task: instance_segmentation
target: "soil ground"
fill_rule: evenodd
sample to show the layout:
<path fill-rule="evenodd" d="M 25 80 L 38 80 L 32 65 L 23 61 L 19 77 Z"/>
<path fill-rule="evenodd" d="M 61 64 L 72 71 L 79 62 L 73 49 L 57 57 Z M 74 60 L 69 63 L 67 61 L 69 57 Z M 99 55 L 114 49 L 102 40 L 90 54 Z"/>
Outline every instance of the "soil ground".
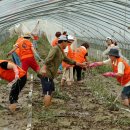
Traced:
<path fill-rule="evenodd" d="M 100 74 L 96 75 L 92 73 L 88 74 L 86 72 L 85 80 L 84 84 L 79 84 L 76 82 L 70 87 L 69 88 L 66 84 L 63 90 L 59 89 L 60 77 L 55 80 L 56 87 L 56 91 L 54 94 L 54 96 L 52 104 L 48 110 L 43 107 L 42 98 L 41 86 L 40 81 L 35 81 L 33 84 L 33 96 L 32 105 L 33 103 L 32 110 L 33 115 L 32 118 L 32 129 L 35 130 L 129 130 L 130 128 L 130 113 L 126 111 L 119 109 L 119 111 L 111 111 L 109 110 L 106 102 L 104 101 L 105 99 L 94 92 L 91 85 L 95 82 L 100 81 L 100 84 L 109 87 L 111 87 L 106 90 L 110 93 L 116 95 L 118 90 L 117 89 L 118 85 L 115 86 L 117 87 L 113 87 L 113 82 L 112 84 L 111 79 L 103 79 L 103 78 Z M 0 122 L 0 130 L 26 130 L 27 126 L 27 119 L 29 111 L 28 110 L 28 96 L 30 84 L 28 81 L 28 83 L 20 95 L 19 102 L 19 107 L 21 108 L 14 113 L 13 114 L 9 112 L 7 108 L 8 104 L 9 87 L 7 89 L 5 84 L 0 89 L 0 103 L 1 101 L 0 113 L 1 117 Z M 112 81 L 115 82 L 116 84 L 116 81 Z"/>

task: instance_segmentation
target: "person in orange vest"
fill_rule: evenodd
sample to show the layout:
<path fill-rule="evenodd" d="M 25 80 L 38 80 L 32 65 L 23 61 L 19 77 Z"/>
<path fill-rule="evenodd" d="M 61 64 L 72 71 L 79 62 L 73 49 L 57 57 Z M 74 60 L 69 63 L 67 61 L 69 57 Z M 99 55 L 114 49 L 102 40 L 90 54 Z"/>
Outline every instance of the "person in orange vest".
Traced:
<path fill-rule="evenodd" d="M 121 58 L 119 54 L 119 50 L 115 49 L 110 49 L 110 51 L 108 53 L 110 59 L 106 60 L 102 62 L 96 62 L 89 64 L 89 67 L 95 67 L 107 64 L 111 64 L 113 69 L 113 72 L 107 72 L 103 74 L 103 76 L 108 77 L 115 77 L 119 83 L 120 83 L 123 88 L 121 93 L 122 101 L 123 99 L 123 104 L 126 106 L 130 106 L 130 67 L 126 61 L 122 58 Z"/>
<path fill-rule="evenodd" d="M 16 109 L 16 106 L 18 99 L 19 94 L 23 87 L 25 86 L 27 78 L 26 77 L 26 72 L 17 65 L 10 61 L 6 60 L 0 60 L 0 78 L 5 80 L 9 82 L 8 85 L 10 87 L 12 86 L 10 93 L 9 99 L 10 103 L 9 108 L 13 113 Z"/>
<path fill-rule="evenodd" d="M 18 47 L 19 49 L 19 54 L 22 65 L 22 69 L 26 71 L 27 72 L 29 67 L 30 67 L 36 72 L 37 72 L 41 69 L 40 68 L 38 64 L 35 59 L 35 56 L 39 58 L 40 61 L 41 59 L 34 48 L 33 45 L 30 40 L 31 37 L 30 34 L 25 34 L 24 36 L 24 40 L 22 42 L 18 42 L 15 46 L 7 55 L 7 56 L 12 54 Z"/>
<path fill-rule="evenodd" d="M 63 61 L 62 64 L 63 69 L 64 67 L 63 72 L 61 83 L 62 88 L 63 87 L 66 80 L 68 86 L 71 86 L 73 81 L 74 81 L 73 74 L 73 65 L 70 65 Z M 70 35 L 68 35 L 68 46 L 67 46 L 65 50 L 64 48 L 64 52 L 66 56 L 70 59 L 74 59 L 73 58 L 74 54 L 73 56 L 73 51 L 71 47 L 71 45 L 74 41 L 74 37 Z"/>
<path fill-rule="evenodd" d="M 58 45 L 58 39 L 61 35 L 61 32 L 56 32 L 55 34 L 55 38 L 54 39 L 51 43 L 52 48 L 53 47 L 57 45 Z"/>
<path fill-rule="evenodd" d="M 74 60 L 77 62 L 82 63 L 87 62 L 88 51 L 89 45 L 86 41 L 85 43 L 84 43 L 79 47 L 77 48 L 74 54 Z M 75 66 L 74 69 L 74 75 L 76 70 L 77 74 L 77 79 L 78 83 L 83 83 L 83 82 L 81 74 L 82 74 L 82 70 L 83 68 L 79 66 Z"/>

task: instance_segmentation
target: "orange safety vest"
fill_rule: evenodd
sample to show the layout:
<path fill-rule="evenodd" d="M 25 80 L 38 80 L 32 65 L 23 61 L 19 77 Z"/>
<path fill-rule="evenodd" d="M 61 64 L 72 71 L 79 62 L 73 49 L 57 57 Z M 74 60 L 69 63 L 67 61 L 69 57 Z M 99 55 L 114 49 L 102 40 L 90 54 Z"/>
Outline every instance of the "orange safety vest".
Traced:
<path fill-rule="evenodd" d="M 51 46 L 53 47 L 57 45 L 58 43 L 58 38 L 56 36 L 55 39 L 52 41 Z"/>
<path fill-rule="evenodd" d="M 86 62 L 86 60 L 85 56 L 87 52 L 87 49 L 82 46 L 80 46 L 80 47 L 76 49 L 74 56 L 74 60 L 77 62 L 81 63 Z"/>
<path fill-rule="evenodd" d="M 8 69 L 6 70 L 0 67 L 0 78 L 1 78 L 10 82 L 13 80 L 14 80 L 15 76 L 15 71 L 14 73 L 13 69 Z M 19 73 L 19 78 L 23 77 L 25 74 L 26 76 L 26 72 L 20 68 L 20 67 L 16 65 L 18 69 Z M 0 63 L 5 62 L 9 62 L 11 61 L 4 60 L 0 60 Z M 13 62 L 10 63 L 15 64 Z"/>
<path fill-rule="evenodd" d="M 32 57 L 34 57 L 33 51 L 32 51 L 31 47 L 33 46 L 31 42 L 29 40 L 25 39 L 24 40 L 18 43 L 17 46 L 18 44 L 20 58 L 21 60 L 24 59 Z"/>
<path fill-rule="evenodd" d="M 24 40 L 24 39 L 25 38 L 21 37 L 17 39 L 19 40 L 16 41 L 16 44 L 18 44 Z M 20 56 L 20 52 L 18 47 L 15 51 L 18 56 Z"/>
<path fill-rule="evenodd" d="M 117 81 L 123 86 L 129 82 L 130 80 L 130 67 L 122 58 L 118 58 L 117 61 L 117 65 L 112 64 L 113 70 L 116 74 L 118 71 L 118 64 L 119 62 L 123 62 L 123 63 L 125 66 L 124 72 L 123 76 L 119 77 L 117 77 Z"/>
<path fill-rule="evenodd" d="M 73 59 L 74 58 L 74 54 L 72 48 L 71 50 L 71 45 L 68 45 L 68 51 L 67 56 L 69 59 Z M 63 61 L 62 64 L 63 68 L 65 68 L 69 65 L 70 67 L 70 65 Z M 71 66 L 73 66 L 72 64 Z"/>

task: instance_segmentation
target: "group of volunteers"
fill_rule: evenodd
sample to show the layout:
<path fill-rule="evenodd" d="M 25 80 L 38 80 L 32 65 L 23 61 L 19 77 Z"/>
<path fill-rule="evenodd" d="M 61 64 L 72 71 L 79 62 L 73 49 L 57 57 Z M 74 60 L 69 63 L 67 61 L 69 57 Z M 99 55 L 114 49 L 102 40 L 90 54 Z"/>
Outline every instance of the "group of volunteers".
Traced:
<path fill-rule="evenodd" d="M 42 60 L 43 61 L 38 54 L 36 50 L 36 45 L 34 46 L 31 41 L 31 38 L 34 36 L 30 34 L 26 34 L 23 36 L 18 38 L 18 39 L 14 45 L 13 44 L 13 48 L 7 55 L 7 56 L 12 55 L 15 62 L 14 63 L 8 60 L 0 60 L 0 78 L 1 78 L 8 81 L 9 82 L 8 86 L 11 86 L 11 90 L 10 92 L 9 99 L 10 103 L 9 108 L 12 112 L 16 110 L 18 99 L 19 94 L 22 89 L 25 85 L 27 80 L 27 72 L 29 67 L 31 67 L 37 74 L 41 81 L 43 93 L 44 94 L 43 101 L 45 107 L 49 107 L 51 104 L 53 91 L 55 90 L 55 86 L 53 80 L 56 76 L 61 66 L 63 67 L 63 74 L 61 80 L 61 85 L 62 89 L 65 85 L 65 81 L 69 87 L 70 86 L 72 85 L 74 81 L 74 76 L 76 72 L 76 75 L 77 83 L 83 83 L 82 76 L 82 70 L 87 68 L 90 69 L 99 66 L 111 63 L 110 64 L 113 68 L 113 72 L 107 72 L 103 74 L 103 76 L 108 77 L 113 77 L 117 78 L 117 80 L 121 85 L 123 88 L 121 93 L 122 101 L 123 99 L 123 104 L 127 106 L 130 106 L 130 67 L 128 63 L 126 58 L 122 56 L 121 51 L 117 45 L 117 43 L 109 37 L 106 40 L 107 45 L 107 49 L 103 52 L 103 56 L 107 55 L 108 59 L 107 60 L 100 62 L 89 63 L 87 57 L 88 55 L 89 43 L 87 42 L 82 43 L 80 46 L 75 49 L 72 48 L 72 44 L 74 44 L 75 39 L 76 38 L 71 35 L 67 35 L 66 31 L 62 33 L 61 32 L 57 32 L 56 31 L 54 40 L 51 42 L 51 46 L 52 46 L 41 68 L 40 67 L 37 62 L 35 57 L 37 57 L 40 61 Z"/>

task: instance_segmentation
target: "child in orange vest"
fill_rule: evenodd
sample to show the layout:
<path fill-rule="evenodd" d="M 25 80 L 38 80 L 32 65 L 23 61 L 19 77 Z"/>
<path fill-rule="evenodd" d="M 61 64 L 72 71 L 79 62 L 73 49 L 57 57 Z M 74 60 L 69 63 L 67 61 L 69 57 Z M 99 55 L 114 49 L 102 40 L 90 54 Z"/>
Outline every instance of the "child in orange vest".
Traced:
<path fill-rule="evenodd" d="M 9 82 L 8 86 L 12 86 L 10 93 L 9 99 L 10 103 L 9 109 L 13 112 L 16 110 L 16 105 L 18 98 L 18 96 L 23 87 L 25 86 L 27 78 L 26 77 L 26 72 L 23 70 L 18 66 L 12 62 L 5 60 L 0 60 L 0 78 L 1 78 Z"/>
<path fill-rule="evenodd" d="M 102 62 L 97 62 L 89 64 L 89 67 L 96 67 L 102 65 L 111 63 L 110 64 L 112 65 L 113 71 L 114 72 L 108 72 L 103 74 L 103 76 L 108 77 L 115 77 L 117 80 L 121 85 L 123 87 L 121 95 L 123 102 L 124 105 L 126 106 L 130 106 L 130 67 L 126 61 L 124 59 L 120 58 L 119 51 L 116 49 L 110 49 L 110 52 L 109 50 L 108 54 L 110 58 L 110 59 L 107 60 Z"/>
<path fill-rule="evenodd" d="M 76 49 L 74 56 L 74 61 L 81 63 L 87 62 L 87 60 L 86 56 L 88 56 L 88 51 L 89 45 L 86 41 L 85 43 L 83 43 L 80 47 Z M 84 69 L 79 66 L 75 66 L 74 69 L 74 74 L 76 70 L 77 74 L 77 79 L 78 83 L 83 83 L 82 76 L 81 78 L 82 69 Z"/>

